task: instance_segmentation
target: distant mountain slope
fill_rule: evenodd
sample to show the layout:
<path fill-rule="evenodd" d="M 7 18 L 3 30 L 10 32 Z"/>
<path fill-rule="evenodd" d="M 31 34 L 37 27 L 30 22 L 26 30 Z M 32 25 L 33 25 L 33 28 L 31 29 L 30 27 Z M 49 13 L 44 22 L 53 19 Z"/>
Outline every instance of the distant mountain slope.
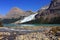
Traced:
<path fill-rule="evenodd" d="M 29 16 L 30 15 L 34 13 L 31 11 L 25 11 L 27 12 L 20 10 L 22 9 L 20 9 L 16 7 L 15 7 L 11 9 L 7 14 L 2 21 L 4 23 L 13 23 L 24 18 L 25 17 Z"/>
<path fill-rule="evenodd" d="M 16 7 L 15 7 L 13 8 L 7 13 L 6 17 L 9 18 L 17 18 L 21 16 L 26 16 L 24 14 L 26 13 L 20 9 Z"/>
<path fill-rule="evenodd" d="M 26 12 L 16 7 L 14 7 L 7 13 L 6 18 L 17 18 L 22 16 L 23 17 L 31 15 L 33 13 L 26 11 Z"/>

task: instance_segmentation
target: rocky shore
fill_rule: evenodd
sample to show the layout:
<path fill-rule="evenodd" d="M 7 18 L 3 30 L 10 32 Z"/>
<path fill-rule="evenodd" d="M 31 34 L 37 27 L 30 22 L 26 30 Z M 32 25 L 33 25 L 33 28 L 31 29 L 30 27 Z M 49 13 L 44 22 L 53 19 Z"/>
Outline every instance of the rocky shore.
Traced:
<path fill-rule="evenodd" d="M 52 27 L 55 31 L 55 29 L 57 26 L 48 26 L 50 27 L 46 26 L 39 26 L 35 27 L 14 27 L 16 28 L 12 27 L 7 27 L 9 28 L 5 27 L 0 28 L 0 40 L 60 40 L 60 36 L 56 35 L 59 33 L 60 33 L 60 31 L 57 31 L 59 32 L 54 35 L 53 33 L 54 31 L 52 31 Z M 60 30 L 60 26 L 59 28 L 56 28 Z"/>

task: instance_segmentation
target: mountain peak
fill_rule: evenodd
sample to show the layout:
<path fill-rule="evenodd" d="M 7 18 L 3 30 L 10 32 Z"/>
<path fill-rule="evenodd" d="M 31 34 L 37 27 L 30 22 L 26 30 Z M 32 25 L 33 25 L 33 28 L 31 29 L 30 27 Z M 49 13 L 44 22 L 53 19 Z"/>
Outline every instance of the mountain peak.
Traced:
<path fill-rule="evenodd" d="M 6 18 L 17 18 L 22 16 L 24 16 L 22 17 L 27 16 L 32 14 L 30 12 L 32 11 L 28 12 L 28 13 L 24 11 L 17 7 L 14 7 L 7 13 Z"/>
<path fill-rule="evenodd" d="M 22 12 L 22 10 L 21 9 L 17 7 L 13 7 L 10 11 L 18 11 Z"/>
<path fill-rule="evenodd" d="M 11 17 L 16 18 L 23 15 L 24 13 L 24 11 L 23 11 L 17 7 L 13 7 L 7 14 L 6 16 L 9 18 L 13 18 Z"/>
<path fill-rule="evenodd" d="M 17 7 L 13 7 L 12 10 L 21 10 Z"/>

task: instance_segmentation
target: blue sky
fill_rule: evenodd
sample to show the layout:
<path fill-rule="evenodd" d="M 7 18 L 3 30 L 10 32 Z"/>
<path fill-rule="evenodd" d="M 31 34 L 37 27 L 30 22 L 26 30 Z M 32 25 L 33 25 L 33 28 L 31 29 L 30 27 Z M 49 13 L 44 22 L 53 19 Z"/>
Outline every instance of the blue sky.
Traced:
<path fill-rule="evenodd" d="M 51 0 L 0 0 L 0 14 L 5 15 L 8 13 L 11 8 L 16 7 L 17 7 L 23 10 L 24 11 L 31 10 L 35 12 L 36 11 L 42 7 L 49 4 Z"/>

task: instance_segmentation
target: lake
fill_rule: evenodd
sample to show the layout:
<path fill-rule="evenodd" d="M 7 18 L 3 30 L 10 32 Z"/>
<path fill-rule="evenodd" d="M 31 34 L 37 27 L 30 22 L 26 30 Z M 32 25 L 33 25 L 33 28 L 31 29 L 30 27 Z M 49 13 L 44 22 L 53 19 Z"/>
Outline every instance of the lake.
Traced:
<path fill-rule="evenodd" d="M 23 26 L 33 26 L 31 27 L 38 26 L 60 26 L 60 24 L 3 24 L 5 28 L 6 27 L 13 27 L 20 26 L 18 27 Z"/>

